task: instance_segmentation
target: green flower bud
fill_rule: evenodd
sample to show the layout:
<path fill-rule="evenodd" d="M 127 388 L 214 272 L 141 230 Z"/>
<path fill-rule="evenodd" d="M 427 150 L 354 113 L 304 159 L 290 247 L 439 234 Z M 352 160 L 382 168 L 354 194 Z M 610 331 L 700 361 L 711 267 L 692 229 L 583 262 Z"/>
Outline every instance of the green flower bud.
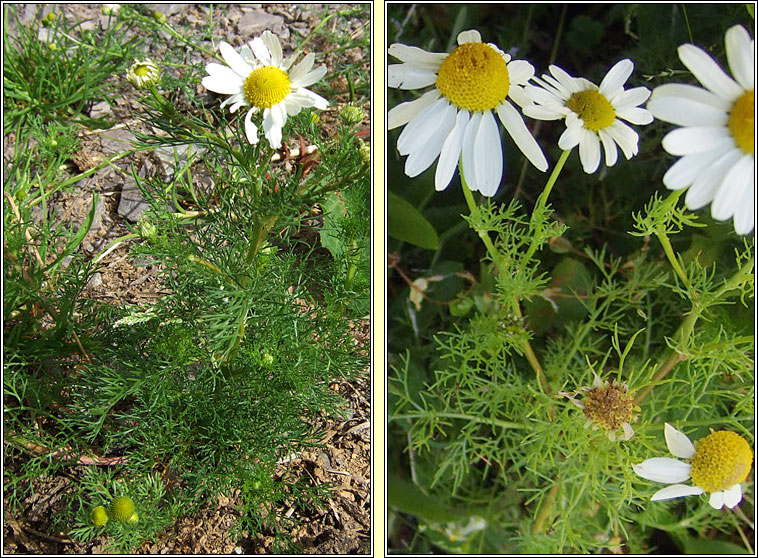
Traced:
<path fill-rule="evenodd" d="M 155 224 L 147 219 L 144 218 L 139 221 L 139 231 L 140 237 L 154 243 L 158 240 L 158 230 Z"/>
<path fill-rule="evenodd" d="M 129 521 L 135 513 L 135 506 L 133 502 L 130 498 L 122 496 L 123 497 L 118 497 L 113 500 L 110 506 L 110 514 L 116 521 Z"/>
<path fill-rule="evenodd" d="M 356 124 L 361 122 L 364 118 L 364 111 L 360 107 L 350 104 L 348 104 L 341 109 L 339 114 L 343 121 L 347 124 Z"/>
<path fill-rule="evenodd" d="M 266 367 L 270 367 L 273 363 L 274 361 L 274 357 L 269 353 L 264 353 L 262 357 L 262 361 L 264 366 Z"/>
<path fill-rule="evenodd" d="M 454 301 L 450 306 L 450 312 L 452 316 L 461 317 L 467 315 L 473 307 L 474 303 L 472 299 L 467 297 Z"/>
<path fill-rule="evenodd" d="M 101 14 L 106 15 L 115 16 L 120 12 L 121 6 L 120 4 L 103 4 L 101 8 Z"/>
<path fill-rule="evenodd" d="M 109 520 L 108 514 L 104 506 L 97 506 L 91 510 L 90 517 L 93 524 L 97 526 L 101 526 L 105 524 Z"/>
<path fill-rule="evenodd" d="M 363 163 L 368 166 L 370 165 L 371 161 L 371 149 L 369 144 L 359 139 L 360 144 L 359 149 L 359 154 Z"/>
<path fill-rule="evenodd" d="M 154 20 L 160 24 L 165 24 L 167 20 L 166 15 L 161 12 L 156 10 L 157 11 L 153 11 L 152 16 Z"/>
<path fill-rule="evenodd" d="M 132 514 L 132 515 L 128 520 L 127 522 L 130 524 L 135 524 L 139 521 L 139 517 L 137 513 L 136 512 Z"/>

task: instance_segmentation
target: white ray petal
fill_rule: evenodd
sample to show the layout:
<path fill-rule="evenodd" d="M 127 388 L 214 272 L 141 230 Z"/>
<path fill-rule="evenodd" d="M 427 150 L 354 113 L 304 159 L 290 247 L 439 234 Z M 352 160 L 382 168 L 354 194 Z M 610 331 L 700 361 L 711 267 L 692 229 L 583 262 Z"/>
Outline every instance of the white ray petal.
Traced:
<path fill-rule="evenodd" d="M 664 427 L 664 436 L 669 450 L 674 456 L 687 459 L 691 459 L 695 454 L 695 450 L 694 446 L 690 440 L 686 435 L 669 424 L 667 422 Z"/>
<path fill-rule="evenodd" d="M 722 185 L 715 194 L 711 207 L 711 214 L 714 219 L 719 220 L 725 220 L 729 219 L 735 215 L 739 208 L 739 202 L 745 197 L 743 192 L 754 189 L 754 176 L 753 172 L 754 160 L 752 156 L 744 153 L 737 162 L 733 164 L 724 177 Z"/>
<path fill-rule="evenodd" d="M 444 98 L 440 98 L 422 110 L 403 130 L 400 134 L 397 141 L 397 146 L 398 152 L 402 155 L 406 155 L 421 148 L 438 124 L 439 120 L 444 117 L 448 108 L 453 106 Z"/>
<path fill-rule="evenodd" d="M 651 499 L 651 501 L 658 501 L 687 496 L 703 494 L 703 489 L 695 486 L 690 486 L 677 484 L 663 488 L 656 492 Z"/>
<path fill-rule="evenodd" d="M 479 185 L 476 179 L 475 171 L 474 150 L 474 140 L 480 124 L 482 116 L 481 112 L 473 113 L 465 128 L 462 149 L 462 163 L 463 175 L 469 189 L 473 191 L 479 191 Z"/>
<path fill-rule="evenodd" d="M 695 127 L 678 128 L 670 132 L 663 138 L 662 145 L 667 152 L 673 155 L 686 155 L 692 153 L 697 153 L 706 151 L 711 149 L 720 143 L 725 137 L 731 137 L 727 129 L 722 126 L 699 126 Z"/>
<path fill-rule="evenodd" d="M 228 67 L 213 63 L 206 66 L 206 70 L 210 74 L 202 79 L 202 85 L 207 89 L 216 93 L 223 94 L 233 94 L 238 93 L 242 90 L 243 84 L 243 80 L 232 70 Z M 211 70 L 208 68 L 214 66 Z"/>
<path fill-rule="evenodd" d="M 498 127 L 492 111 L 484 111 L 474 142 L 474 148 L 475 170 L 481 193 L 486 196 L 491 197 L 496 193 L 502 179 L 503 165 L 502 146 Z"/>
<path fill-rule="evenodd" d="M 731 167 L 736 163 L 740 156 L 741 152 L 737 149 L 731 149 L 701 172 L 687 192 L 685 199 L 685 203 L 688 208 L 692 210 L 697 210 L 712 202 L 717 192 L 722 185 L 726 174 Z"/>
<path fill-rule="evenodd" d="M 449 55 L 446 53 L 434 53 L 425 51 L 421 48 L 395 43 L 390 46 L 388 50 L 389 55 L 401 61 L 425 70 L 437 71 L 444 60 Z"/>
<path fill-rule="evenodd" d="M 416 149 L 410 152 L 405 164 L 405 172 L 409 177 L 414 177 L 429 168 L 440 154 L 445 140 L 455 125 L 456 108 L 446 103 L 437 114 L 426 123 L 427 127 L 417 132 L 422 136 L 423 141 L 416 143 Z"/>
<path fill-rule="evenodd" d="M 599 91 L 609 99 L 615 97 L 623 88 L 623 86 L 631 74 L 634 68 L 633 62 L 627 58 L 616 63 L 609 71 L 600 83 Z"/>
<path fill-rule="evenodd" d="M 740 484 L 736 484 L 733 486 L 723 491 L 722 491 L 724 503 L 729 509 L 733 508 L 741 502 L 742 498 L 742 488 Z"/>
<path fill-rule="evenodd" d="M 683 482 L 690 478 L 691 465 L 671 458 L 663 457 L 661 458 L 652 458 L 638 464 L 632 466 L 634 471 L 641 477 L 648 480 L 669 484 Z"/>
<path fill-rule="evenodd" d="M 219 49 L 225 61 L 232 70 L 242 78 L 247 78 L 253 69 L 232 46 L 222 40 L 219 44 Z"/>
<path fill-rule="evenodd" d="M 539 170 L 544 172 L 548 169 L 548 164 L 544 154 L 533 136 L 526 126 L 521 116 L 509 102 L 505 101 L 497 107 L 497 113 L 506 130 L 521 151 L 534 166 Z"/>
<path fill-rule="evenodd" d="M 477 42 L 477 43 L 481 42 L 481 37 L 480 33 L 476 30 L 466 30 L 468 31 L 463 31 L 458 34 L 457 39 L 458 44 L 461 45 L 465 43 Z"/>
<path fill-rule="evenodd" d="M 418 113 L 438 99 L 441 96 L 438 90 L 434 89 L 427 92 L 417 99 L 399 104 L 391 109 L 387 115 L 388 129 L 393 129 L 403 125 L 411 121 Z"/>
<path fill-rule="evenodd" d="M 247 112 L 244 121 L 245 132 L 247 139 L 250 144 L 256 144 L 258 141 L 257 130 L 258 132 L 257 126 L 253 123 L 251 119 L 255 109 L 253 108 Z"/>
<path fill-rule="evenodd" d="M 423 88 L 436 83 L 437 75 L 435 71 L 423 69 L 407 64 L 395 64 L 388 66 L 387 72 L 388 87 L 397 88 L 406 90 Z"/>
<path fill-rule="evenodd" d="M 714 60 L 711 56 L 701 49 L 691 44 L 683 44 L 678 49 L 679 57 L 683 63 L 694 75 L 703 86 L 724 99 L 733 100 L 739 96 L 742 92 L 741 88 L 732 78 L 728 76 Z"/>
<path fill-rule="evenodd" d="M 277 36 L 267 30 L 263 32 L 262 37 L 263 42 L 266 46 L 271 55 L 271 64 L 278 67 L 281 66 L 283 58 L 281 45 Z"/>
<path fill-rule="evenodd" d="M 727 31 L 725 39 L 728 63 L 734 77 L 745 90 L 754 89 L 755 75 L 755 55 L 753 42 L 745 28 L 740 25 L 735 25 Z"/>
<path fill-rule="evenodd" d="M 579 145 L 579 152 L 584 171 L 588 174 L 592 174 L 598 169 L 600 161 L 600 143 L 597 135 L 589 131 L 584 130 L 581 135 Z"/>
<path fill-rule="evenodd" d="M 724 126 L 729 117 L 725 111 L 710 104 L 682 97 L 674 97 L 663 96 L 653 98 L 647 105 L 648 110 L 658 119 L 680 126 Z"/>
<path fill-rule="evenodd" d="M 443 145 L 435 173 L 435 189 L 438 191 L 444 190 L 450 183 L 460 158 L 464 133 L 468 122 L 470 118 L 470 113 L 466 110 L 459 110 L 456 117 L 456 121 L 454 127 L 448 135 Z"/>

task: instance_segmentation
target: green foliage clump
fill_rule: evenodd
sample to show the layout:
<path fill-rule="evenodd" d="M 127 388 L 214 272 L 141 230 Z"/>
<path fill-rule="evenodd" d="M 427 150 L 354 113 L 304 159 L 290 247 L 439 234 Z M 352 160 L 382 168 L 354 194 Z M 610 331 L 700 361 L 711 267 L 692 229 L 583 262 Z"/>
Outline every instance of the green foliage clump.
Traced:
<path fill-rule="evenodd" d="M 672 161 L 659 146 L 668 128 L 658 122 L 640 128 L 639 154 L 590 175 L 584 172 L 576 152 L 561 152 L 556 146 L 565 124 L 525 120 L 553 168 L 549 178 L 530 166 L 504 133 L 505 173 L 496 195 L 478 200 L 458 172 L 444 192 L 435 191 L 434 166 L 411 179 L 403 174 L 404 156 L 395 148 L 401 129 L 390 130 L 388 140 L 388 415 L 388 544 L 392 553 L 534 554 L 655 552 L 668 543 L 684 553 L 700 548 L 726 553 L 751 551 L 749 518 L 712 509 L 706 496 L 651 502 L 651 496 L 661 487 L 638 476 L 631 467 L 653 457 L 671 457 L 664 439 L 664 423 L 674 425 L 696 442 L 714 429 L 736 432 L 752 446 L 754 438 L 754 238 L 735 235 L 732 223 L 717 223 L 705 212 L 685 209 L 683 191 L 666 192 L 660 180 Z M 552 64 L 597 83 L 617 61 L 630 57 L 636 66 L 627 87 L 654 87 L 671 81 L 694 82 L 677 57 L 677 46 L 694 42 L 724 61 L 724 31 L 739 22 L 752 29 L 752 19 L 740 4 L 725 10 L 703 5 L 450 5 L 430 7 L 418 4 L 388 8 L 388 44 L 401 43 L 431 52 L 452 52 L 459 32 L 472 28 L 515 58 L 530 61 L 539 77 Z M 420 91 L 388 90 L 389 108 L 416 99 Z M 752 502 L 752 484 L 743 482 L 744 502 Z"/>

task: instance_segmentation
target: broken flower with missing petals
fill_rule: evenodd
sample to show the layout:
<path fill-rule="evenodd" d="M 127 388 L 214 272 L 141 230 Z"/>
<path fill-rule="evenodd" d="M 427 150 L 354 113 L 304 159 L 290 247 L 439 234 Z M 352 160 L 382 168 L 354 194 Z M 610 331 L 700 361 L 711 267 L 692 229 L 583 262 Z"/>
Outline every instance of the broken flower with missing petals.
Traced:
<path fill-rule="evenodd" d="M 671 485 L 656 492 L 650 500 L 655 501 L 706 493 L 710 493 L 709 504 L 716 509 L 720 509 L 725 505 L 729 508 L 735 507 L 742 499 L 742 488 L 740 483 L 746 479 L 752 465 L 753 453 L 747 441 L 737 433 L 729 431 L 718 431 L 712 433 L 693 444 L 686 435 L 667 423 L 663 429 L 667 446 L 670 452 L 677 457 L 690 460 L 689 463 L 666 457 L 649 459 L 631 467 L 642 478 Z M 678 484 L 692 478 L 692 486 Z"/>
<path fill-rule="evenodd" d="M 562 392 L 557 394 L 567 397 L 573 404 L 582 409 L 588 420 L 587 426 L 602 429 L 611 441 L 626 441 L 633 437 L 634 431 L 629 423 L 637 421 L 636 412 L 640 410 L 635 404 L 627 385 L 614 380 L 603 381 L 593 369 L 594 380 L 591 387 L 584 386 L 574 393 Z M 584 395 L 580 401 L 574 397 L 580 394 Z M 623 430 L 622 434 L 617 433 L 619 429 Z"/>
<path fill-rule="evenodd" d="M 238 51 L 224 41 L 219 43 L 220 52 L 227 65 L 211 63 L 205 67 L 208 74 L 202 81 L 203 86 L 216 93 L 230 95 L 221 105 L 231 104 L 230 112 L 234 113 L 242 106 L 250 106 L 244 120 L 246 138 L 252 145 L 258 142 L 258 128 L 252 121 L 253 114 L 263 110 L 263 124 L 264 134 L 273 149 L 281 147 L 282 131 L 288 116 L 297 115 L 303 108 L 312 107 L 323 110 L 329 105 L 327 100 L 306 88 L 323 78 L 327 69 L 322 66 L 313 69 L 315 54 L 309 53 L 299 62 L 293 66 L 295 57 L 283 58 L 281 45 L 277 37 L 267 30 L 261 37 L 257 37 Z"/>

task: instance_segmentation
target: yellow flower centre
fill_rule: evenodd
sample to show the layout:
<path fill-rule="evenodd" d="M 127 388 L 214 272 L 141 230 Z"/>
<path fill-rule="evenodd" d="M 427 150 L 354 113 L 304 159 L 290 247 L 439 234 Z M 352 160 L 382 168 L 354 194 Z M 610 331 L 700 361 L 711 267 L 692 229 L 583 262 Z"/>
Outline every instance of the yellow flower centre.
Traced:
<path fill-rule="evenodd" d="M 144 77 L 151 73 L 151 68 L 148 66 L 144 64 L 140 65 L 139 65 L 135 68 L 134 72 L 137 76 Z"/>
<path fill-rule="evenodd" d="M 579 116 L 584 123 L 585 128 L 595 132 L 610 126 L 613 122 L 616 116 L 615 110 L 605 96 L 598 91 L 594 90 L 586 90 L 573 94 L 567 101 L 566 106 Z"/>
<path fill-rule="evenodd" d="M 746 154 L 754 155 L 754 135 L 755 131 L 754 114 L 754 90 L 749 90 L 742 94 L 734 103 L 729 114 L 728 125 L 730 132 L 739 148 Z"/>
<path fill-rule="evenodd" d="M 624 423 L 629 423 L 636 420 L 634 411 L 635 407 L 634 401 L 625 386 L 609 383 L 604 386 L 593 388 L 589 390 L 583 403 L 585 416 L 606 431 L 611 432 L 615 431 L 622 427 Z"/>
<path fill-rule="evenodd" d="M 502 55 L 490 46 L 483 43 L 464 43 L 455 49 L 442 63 L 439 70 L 436 85 L 441 94 L 457 107 L 475 112 L 492 110 L 505 100 L 509 90 L 509 74 L 506 62 Z"/>
<path fill-rule="evenodd" d="M 698 441 L 696 445 L 696 453 L 691 462 L 691 476 L 693 484 L 708 492 L 715 492 L 725 490 L 745 480 L 751 468 L 753 458 L 753 454 L 747 441 L 738 434 L 728 431 L 717 431 Z"/>
<path fill-rule="evenodd" d="M 269 108 L 281 102 L 291 92 L 291 83 L 286 72 L 275 66 L 264 66 L 254 70 L 245 80 L 244 85 L 244 92 L 247 102 L 251 105 L 260 108 Z"/>

